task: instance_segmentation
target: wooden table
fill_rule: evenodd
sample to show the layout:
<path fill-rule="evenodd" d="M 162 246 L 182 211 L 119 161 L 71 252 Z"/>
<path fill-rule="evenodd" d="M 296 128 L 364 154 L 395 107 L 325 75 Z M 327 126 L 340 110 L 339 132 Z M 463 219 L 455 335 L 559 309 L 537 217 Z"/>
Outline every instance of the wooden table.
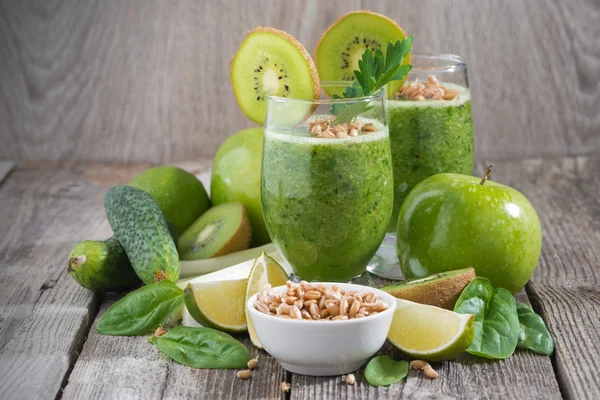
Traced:
<path fill-rule="evenodd" d="M 109 187 L 124 182 L 150 165 L 53 162 L 25 162 L 17 164 L 0 184 L 0 361 L 0 398 L 6 399 L 207 398 L 288 398 L 297 399 L 330 398 L 480 398 L 519 399 L 600 398 L 600 290 L 600 156 L 495 162 L 494 179 L 520 189 L 538 210 L 544 230 L 544 241 L 541 259 L 532 280 L 518 297 L 520 301 L 529 302 L 544 317 L 556 341 L 555 355 L 548 357 L 518 350 L 509 360 L 492 362 L 466 355 L 458 360 L 434 365 L 440 374 L 440 379 L 431 382 L 412 370 L 404 383 L 378 388 L 367 385 L 360 370 L 356 375 L 357 384 L 348 387 L 339 377 L 316 378 L 289 374 L 265 353 L 252 348 L 247 338 L 242 339 L 261 364 L 249 381 L 236 380 L 233 370 L 197 370 L 171 362 L 142 337 L 113 337 L 100 335 L 93 329 L 99 317 L 120 296 L 95 294 L 79 286 L 66 272 L 67 251 L 79 240 L 107 238 L 111 233 L 103 208 L 103 195 Z M 198 174 L 210 166 L 209 159 L 184 165 Z M 381 351 L 397 359 L 403 356 L 387 344 Z M 286 396 L 279 391 L 283 380 L 291 383 L 292 389 Z"/>

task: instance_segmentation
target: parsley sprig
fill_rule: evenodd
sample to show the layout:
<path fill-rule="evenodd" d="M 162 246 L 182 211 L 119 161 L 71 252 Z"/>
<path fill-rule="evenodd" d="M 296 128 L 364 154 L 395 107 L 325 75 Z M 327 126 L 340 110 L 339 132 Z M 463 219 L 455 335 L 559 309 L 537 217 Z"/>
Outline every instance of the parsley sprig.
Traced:
<path fill-rule="evenodd" d="M 376 49 L 374 54 L 370 49 L 366 49 L 358 63 L 359 70 L 354 70 L 355 80 L 352 85 L 346 87 L 341 96 L 336 94 L 332 95 L 334 99 L 348 99 L 368 96 L 373 94 L 382 87 L 391 81 L 402 80 L 406 77 L 412 68 L 411 64 L 401 65 L 402 62 L 410 52 L 413 44 L 414 36 L 410 36 L 402 40 L 395 43 L 388 43 L 385 56 L 380 48 Z M 343 123 L 352 121 L 358 115 L 367 111 L 373 107 L 367 101 L 348 104 L 334 104 L 329 113 L 336 116 L 336 123 Z"/>

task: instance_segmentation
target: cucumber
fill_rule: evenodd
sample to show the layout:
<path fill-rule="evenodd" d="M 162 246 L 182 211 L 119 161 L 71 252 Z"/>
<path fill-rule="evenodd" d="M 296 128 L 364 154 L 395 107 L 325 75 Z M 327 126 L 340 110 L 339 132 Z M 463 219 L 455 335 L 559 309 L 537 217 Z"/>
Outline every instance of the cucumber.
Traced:
<path fill-rule="evenodd" d="M 169 232 L 167 221 L 151 196 L 144 191 L 130 186 L 121 185 L 112 188 L 107 193 L 104 200 L 106 213 L 113 232 L 124 249 L 137 275 L 144 283 L 149 284 L 166 279 L 177 283 L 180 273 L 179 258 L 175 244 Z"/>
<path fill-rule="evenodd" d="M 69 257 L 67 271 L 80 285 L 95 292 L 122 291 L 130 289 L 142 283 L 141 282 L 132 267 L 123 248 L 119 243 L 115 236 L 103 241 L 88 240 L 77 243 L 71 251 Z"/>

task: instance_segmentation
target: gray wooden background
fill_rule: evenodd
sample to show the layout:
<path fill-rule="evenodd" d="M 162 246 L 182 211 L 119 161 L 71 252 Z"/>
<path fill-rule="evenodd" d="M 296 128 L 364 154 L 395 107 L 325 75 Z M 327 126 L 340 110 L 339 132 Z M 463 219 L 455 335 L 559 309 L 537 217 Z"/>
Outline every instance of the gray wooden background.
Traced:
<path fill-rule="evenodd" d="M 81 160 L 166 162 L 210 157 L 225 138 L 241 128 L 252 126 L 237 108 L 228 75 L 229 61 L 246 31 L 260 24 L 286 30 L 296 37 L 312 52 L 322 31 L 343 12 L 364 8 L 386 14 L 399 22 L 408 33 L 416 35 L 415 51 L 452 52 L 467 57 L 473 100 L 477 158 L 496 160 L 543 156 L 599 154 L 600 150 L 600 0 L 504 0 L 468 1 L 398 0 L 388 1 L 350 0 L 305 1 L 211 0 L 0 0 L 0 160 Z"/>

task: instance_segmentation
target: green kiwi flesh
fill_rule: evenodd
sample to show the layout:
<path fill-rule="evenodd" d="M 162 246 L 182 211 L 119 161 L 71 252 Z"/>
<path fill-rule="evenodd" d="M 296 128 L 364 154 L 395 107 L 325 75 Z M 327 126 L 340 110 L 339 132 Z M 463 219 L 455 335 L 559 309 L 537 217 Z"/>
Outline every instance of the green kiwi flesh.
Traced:
<path fill-rule="evenodd" d="M 249 218 L 243 204 L 231 202 L 218 205 L 211 208 L 197 219 L 192 225 L 183 232 L 179 239 L 178 246 L 179 255 L 181 260 L 200 260 L 220 256 L 249 248 L 251 235 Z"/>
<path fill-rule="evenodd" d="M 407 281 L 381 288 L 395 297 L 423 304 L 432 305 L 453 311 L 455 304 L 465 287 L 476 277 L 474 268 L 466 268 L 437 274 L 417 279 Z"/>
<path fill-rule="evenodd" d="M 297 40 L 285 32 L 270 28 L 260 27 L 248 33 L 231 62 L 230 76 L 237 101 L 244 114 L 251 120 L 260 124 L 264 124 L 267 110 L 267 94 L 285 98 L 291 98 L 309 100 L 317 98 L 320 92 L 317 70 L 309 54 Z M 300 110 L 297 118 L 302 119 L 311 109 L 310 105 L 304 105 L 304 109 Z"/>
<path fill-rule="evenodd" d="M 323 81 L 355 81 L 354 70 L 358 70 L 358 63 L 367 47 L 373 51 L 380 47 L 384 53 L 389 42 L 394 42 L 405 39 L 406 35 L 400 26 L 385 16 L 367 11 L 358 11 L 346 14 L 331 25 L 325 32 L 317 45 L 315 57 L 319 78 Z M 399 88 L 404 83 L 400 81 L 392 81 L 386 88 L 388 97 L 392 97 Z M 329 87 L 323 87 L 328 95 L 339 94 L 342 89 L 336 90 Z M 410 55 L 403 61 L 404 65 L 410 62 Z"/>

